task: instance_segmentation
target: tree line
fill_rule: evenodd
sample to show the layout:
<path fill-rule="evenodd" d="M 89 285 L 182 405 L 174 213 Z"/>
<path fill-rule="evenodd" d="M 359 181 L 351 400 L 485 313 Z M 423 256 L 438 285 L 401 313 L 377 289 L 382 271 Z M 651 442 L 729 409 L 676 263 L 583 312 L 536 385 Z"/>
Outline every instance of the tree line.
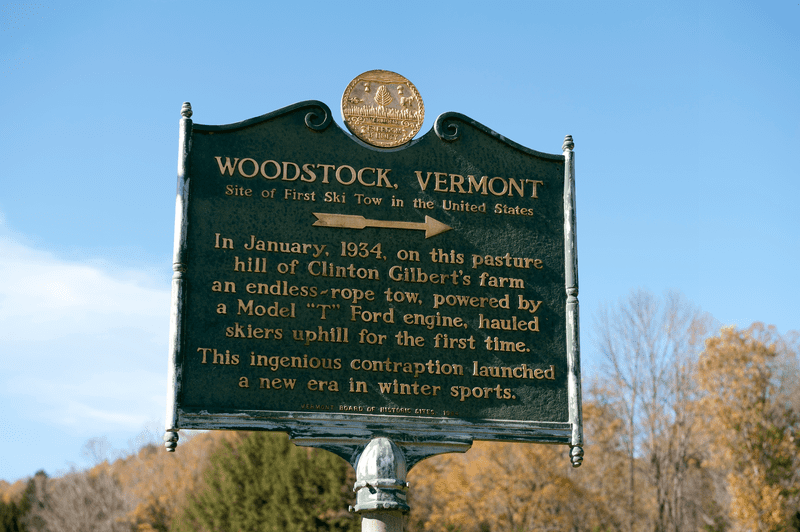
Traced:
<path fill-rule="evenodd" d="M 467 453 L 432 456 L 409 471 L 411 512 L 405 529 L 412 531 L 506 532 L 527 530 L 653 532 L 706 531 L 798 532 L 800 526 L 800 336 L 795 331 L 782 336 L 773 328 L 756 323 L 747 328 L 722 327 L 675 292 L 659 296 L 640 290 L 596 313 L 593 342 L 605 361 L 601 371 L 584 381 L 585 462 L 580 469 L 571 469 L 565 446 L 476 442 Z M 93 468 L 49 478 L 42 472 L 14 485 L 0 482 L 0 530 L 12 532 L 122 531 L 153 532 L 228 531 L 360 531 L 359 519 L 346 511 L 353 500 L 354 471 L 345 461 L 323 450 L 296 447 L 281 433 L 214 431 L 191 436 L 173 455 L 152 442 L 130 455 L 113 461 L 99 459 Z"/>

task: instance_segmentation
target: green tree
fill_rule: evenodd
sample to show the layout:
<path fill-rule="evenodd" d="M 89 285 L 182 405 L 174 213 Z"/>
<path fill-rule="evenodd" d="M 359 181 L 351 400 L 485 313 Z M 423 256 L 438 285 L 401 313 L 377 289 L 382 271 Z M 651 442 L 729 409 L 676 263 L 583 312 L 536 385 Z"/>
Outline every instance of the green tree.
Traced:
<path fill-rule="evenodd" d="M 205 476 L 205 486 L 195 495 L 189 497 L 183 510 L 174 521 L 172 529 L 178 532 L 223 531 L 252 532 L 259 531 L 304 532 L 331 531 L 353 531 L 361 529 L 359 521 L 347 512 L 348 504 L 352 502 L 353 471 L 344 460 L 330 453 L 315 449 L 295 447 L 284 434 L 253 432 L 243 436 L 240 441 L 232 444 L 227 442 L 213 454 Z"/>
<path fill-rule="evenodd" d="M 727 488 L 730 499 L 730 520 L 737 529 L 767 532 L 791 530 L 800 501 L 800 388 L 798 384 L 798 336 L 781 337 L 774 328 L 757 323 L 744 331 L 731 327 L 721 329 L 720 336 L 708 339 L 699 363 L 698 382 L 704 393 L 704 409 L 708 416 L 709 433 L 716 452 L 712 456 L 715 466 L 727 472 Z"/>
<path fill-rule="evenodd" d="M 0 531 L 5 532 L 23 532 L 25 529 L 21 523 L 22 514 L 17 504 L 13 501 L 8 502 L 0 501 Z"/>
<path fill-rule="evenodd" d="M 44 526 L 42 519 L 38 516 L 38 512 L 44 507 L 44 495 L 48 478 L 47 473 L 43 470 L 39 470 L 35 474 L 28 482 L 17 508 L 18 514 L 16 525 L 19 532 L 25 532 L 39 530 Z"/>

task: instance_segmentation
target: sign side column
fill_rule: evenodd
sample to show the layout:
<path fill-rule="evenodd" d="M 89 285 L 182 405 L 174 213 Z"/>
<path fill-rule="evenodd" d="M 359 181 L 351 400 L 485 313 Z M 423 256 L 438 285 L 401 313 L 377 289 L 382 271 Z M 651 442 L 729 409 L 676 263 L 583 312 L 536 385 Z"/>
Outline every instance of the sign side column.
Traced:
<path fill-rule="evenodd" d="M 569 416 L 572 427 L 572 432 L 570 444 L 572 448 L 570 454 L 573 467 L 579 467 L 582 463 L 584 452 L 582 413 L 579 329 L 578 272 L 575 184 L 574 142 L 571 135 L 567 135 L 562 146 L 565 162 L 564 204 L 565 240 L 565 264 L 567 303 L 567 343 Z"/>
<path fill-rule="evenodd" d="M 177 403 L 180 390 L 183 330 L 182 332 L 186 285 L 185 274 L 187 269 L 186 258 L 187 216 L 190 179 L 188 173 L 188 161 L 191 148 L 192 128 L 192 111 L 190 102 L 183 102 L 179 130 L 179 151 L 174 234 L 173 265 L 169 338 L 168 373 L 168 383 L 164 443 L 168 452 L 174 452 L 178 441 L 178 420 Z"/>

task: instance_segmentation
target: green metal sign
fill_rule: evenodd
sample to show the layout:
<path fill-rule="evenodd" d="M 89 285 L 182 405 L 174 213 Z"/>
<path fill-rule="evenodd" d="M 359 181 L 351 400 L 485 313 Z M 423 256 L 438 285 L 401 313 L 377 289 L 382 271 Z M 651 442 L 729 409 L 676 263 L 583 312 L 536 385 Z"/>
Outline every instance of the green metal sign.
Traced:
<path fill-rule="evenodd" d="M 516 144 L 457 112 L 439 116 L 432 131 L 402 147 L 382 150 L 365 144 L 336 126 L 325 103 L 308 101 L 229 126 L 193 125 L 188 103 L 183 112 L 177 212 L 168 433 L 180 428 L 281 429 L 297 437 L 343 441 L 387 435 L 398 441 L 497 439 L 582 445 L 580 401 L 572 149 L 569 137 L 562 155 L 543 154 Z"/>

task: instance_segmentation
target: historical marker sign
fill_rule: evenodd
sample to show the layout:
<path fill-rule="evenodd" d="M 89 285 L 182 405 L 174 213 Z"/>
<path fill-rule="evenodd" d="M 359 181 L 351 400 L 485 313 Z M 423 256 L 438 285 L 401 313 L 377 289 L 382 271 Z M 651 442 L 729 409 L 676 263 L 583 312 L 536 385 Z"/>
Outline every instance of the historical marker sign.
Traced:
<path fill-rule="evenodd" d="M 188 106 L 183 116 L 177 217 L 171 361 L 173 383 L 168 408 L 168 432 L 181 428 L 282 429 L 296 436 L 347 439 L 386 435 L 398 441 L 453 438 L 518 440 L 582 445 L 577 337 L 577 293 L 570 145 L 562 156 L 539 153 L 516 144 L 457 112 L 440 115 L 433 130 L 401 148 L 381 149 L 365 145 L 338 128 L 325 104 L 311 100 L 229 126 L 192 125 Z"/>

